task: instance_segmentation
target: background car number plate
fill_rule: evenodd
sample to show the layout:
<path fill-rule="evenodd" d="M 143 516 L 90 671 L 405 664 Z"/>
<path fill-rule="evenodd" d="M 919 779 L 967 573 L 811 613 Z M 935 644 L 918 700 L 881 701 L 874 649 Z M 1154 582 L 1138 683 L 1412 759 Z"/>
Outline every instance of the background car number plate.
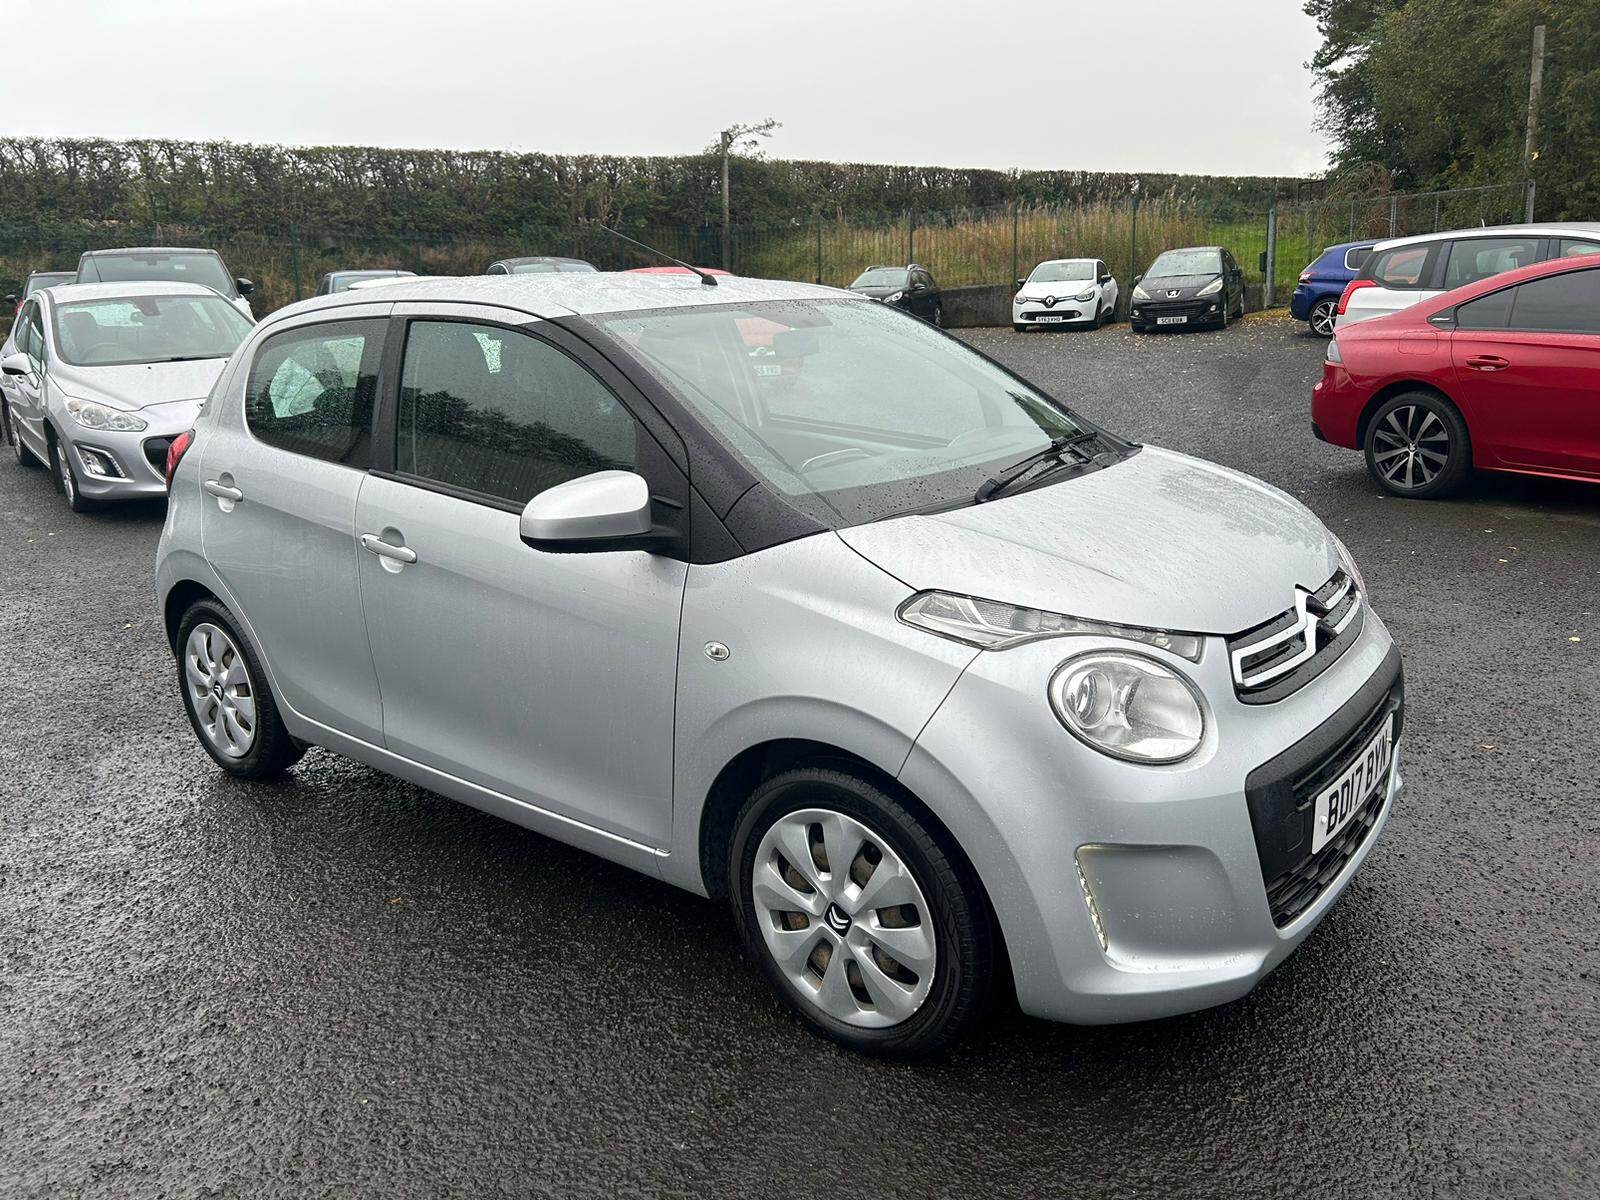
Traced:
<path fill-rule="evenodd" d="M 1163 316 L 1157 318 L 1157 324 L 1162 325 L 1186 324 L 1188 319 L 1186 315 L 1179 315 L 1177 316 Z"/>
<path fill-rule="evenodd" d="M 1061 322 L 1064 318 L 1060 315 L 1043 315 L 1037 318 L 1039 323 L 1054 323 Z"/>
<path fill-rule="evenodd" d="M 1318 794 L 1315 802 L 1312 853 L 1316 854 L 1349 823 L 1378 784 L 1386 778 L 1393 751 L 1392 744 L 1394 717 L 1391 712 L 1382 727 L 1340 776 Z"/>

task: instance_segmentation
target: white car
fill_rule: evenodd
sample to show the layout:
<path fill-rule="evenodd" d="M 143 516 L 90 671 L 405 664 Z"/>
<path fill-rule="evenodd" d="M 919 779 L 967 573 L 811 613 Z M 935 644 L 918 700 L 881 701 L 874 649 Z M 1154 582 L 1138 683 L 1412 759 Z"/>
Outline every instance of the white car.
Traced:
<path fill-rule="evenodd" d="M 1358 276 L 1348 284 L 1339 302 L 1336 329 L 1396 312 L 1474 282 L 1540 261 L 1600 252 L 1600 222 L 1510 225 L 1456 230 L 1387 240 L 1376 244 Z"/>
<path fill-rule="evenodd" d="M 1012 322 L 1014 330 L 1023 332 L 1031 328 L 1070 324 L 1097 327 L 1114 316 L 1118 298 L 1118 286 L 1103 260 L 1082 258 L 1049 260 L 1039 263 L 1027 278 L 1017 280 L 1017 292 L 1012 301 Z"/>

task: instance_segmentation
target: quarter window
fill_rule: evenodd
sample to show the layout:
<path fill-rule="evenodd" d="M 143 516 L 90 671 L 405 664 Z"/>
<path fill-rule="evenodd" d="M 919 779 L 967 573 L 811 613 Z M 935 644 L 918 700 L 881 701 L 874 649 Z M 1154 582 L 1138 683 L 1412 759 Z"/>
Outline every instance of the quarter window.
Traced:
<path fill-rule="evenodd" d="M 364 469 L 370 462 L 371 427 L 377 370 L 386 324 L 381 319 L 320 324 L 278 334 L 265 341 L 254 357 L 246 394 L 246 420 L 252 433 L 261 441 L 284 450 Z"/>
<path fill-rule="evenodd" d="M 1396 248 L 1380 255 L 1372 267 L 1371 278 L 1380 285 L 1392 289 L 1411 289 L 1423 287 L 1427 264 L 1431 258 L 1433 247 L 1428 244 Z"/>
<path fill-rule="evenodd" d="M 1531 238 L 1468 238 L 1456 241 L 1452 244 L 1445 274 L 1444 289 L 1449 290 L 1533 263 L 1537 260 L 1539 240 Z"/>
<path fill-rule="evenodd" d="M 494 326 L 422 320 L 409 326 L 397 418 L 396 464 L 398 471 L 520 505 L 553 485 L 602 470 L 634 468 L 637 460 L 637 422 L 608 389 L 566 354 L 536 337 Z"/>
<path fill-rule="evenodd" d="M 1506 328 L 1516 288 L 1505 288 L 1461 305 L 1456 312 L 1456 328 L 1464 330 L 1502 330 Z"/>
<path fill-rule="evenodd" d="M 1514 288 L 1515 300 L 1510 315 L 1509 328 L 1516 330 L 1600 333 L 1600 268 L 1573 271 L 1529 281 Z"/>

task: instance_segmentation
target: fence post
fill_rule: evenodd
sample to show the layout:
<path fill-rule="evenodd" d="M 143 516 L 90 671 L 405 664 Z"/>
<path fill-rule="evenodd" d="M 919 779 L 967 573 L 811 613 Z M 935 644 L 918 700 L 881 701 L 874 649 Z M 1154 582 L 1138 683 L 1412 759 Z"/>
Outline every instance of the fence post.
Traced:
<path fill-rule="evenodd" d="M 1398 228 L 1398 195 L 1390 195 L 1389 218 L 1389 236 L 1392 238 L 1397 236 Z"/>
<path fill-rule="evenodd" d="M 414 235 L 413 240 L 414 261 L 417 274 L 424 274 L 423 268 L 422 251 L 420 236 Z"/>
<path fill-rule="evenodd" d="M 914 209 L 908 211 L 907 217 L 908 222 L 907 261 L 908 265 L 915 261 L 914 248 L 915 214 Z"/>
<path fill-rule="evenodd" d="M 1536 183 L 1533 179 L 1526 180 L 1525 222 L 1531 224 L 1535 222 Z"/>
<path fill-rule="evenodd" d="M 816 276 L 815 281 L 820 286 L 823 282 L 822 218 L 819 211 L 814 217 L 815 233 Z"/>
<path fill-rule="evenodd" d="M 299 250 L 299 244 L 296 224 L 291 222 L 289 228 L 291 245 L 290 249 L 295 301 L 299 301 L 303 296 Z"/>
<path fill-rule="evenodd" d="M 1012 266 L 1011 277 L 1008 282 L 1009 286 L 1015 286 L 1015 282 L 1019 275 L 1019 235 L 1020 201 L 1014 201 L 1013 210 Z"/>
<path fill-rule="evenodd" d="M 1278 217 L 1275 198 L 1269 209 L 1267 220 L 1266 251 L 1266 265 L 1263 296 L 1263 309 L 1275 308 L 1275 277 L 1277 250 L 1277 235 Z"/>
<path fill-rule="evenodd" d="M 1130 245 L 1130 267 L 1128 275 L 1129 285 L 1127 290 L 1128 300 L 1127 310 L 1131 322 L 1133 303 L 1133 294 L 1137 279 L 1137 223 L 1139 204 L 1139 196 L 1136 189 L 1132 195 L 1132 211 Z"/>

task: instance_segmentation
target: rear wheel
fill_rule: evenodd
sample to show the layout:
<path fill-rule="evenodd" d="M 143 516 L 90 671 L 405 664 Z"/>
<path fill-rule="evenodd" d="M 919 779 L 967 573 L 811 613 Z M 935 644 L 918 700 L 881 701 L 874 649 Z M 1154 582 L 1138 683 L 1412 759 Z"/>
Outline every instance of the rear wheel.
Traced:
<path fill-rule="evenodd" d="M 218 601 L 207 599 L 195 602 L 181 618 L 178 635 L 178 679 L 192 727 L 203 748 L 227 773 L 250 779 L 270 778 L 283 772 L 303 755 L 305 747 L 292 739 L 281 720 L 263 670 L 253 648 L 239 630 L 232 613 Z"/>
<path fill-rule="evenodd" d="M 837 770 L 813 767 L 790 770 L 763 783 L 749 799 L 737 823 L 729 856 L 734 914 L 744 945 L 787 1006 L 817 1029 L 852 1049 L 892 1058 L 921 1058 L 947 1046 L 982 1008 L 989 990 L 995 952 L 987 906 L 969 867 L 947 851 L 920 818 L 887 792 L 859 777 Z"/>
<path fill-rule="evenodd" d="M 20 426 L 14 412 L 9 412 L 14 454 L 16 463 L 21 467 L 34 468 L 41 465 L 35 454 L 24 445 Z"/>
<path fill-rule="evenodd" d="M 1374 479 L 1390 493 L 1409 498 L 1439 498 L 1460 489 L 1471 469 L 1470 437 L 1461 416 L 1450 403 L 1434 393 L 1412 392 L 1393 397 L 1377 410 L 1367 426 L 1364 445 L 1367 466 Z"/>
<path fill-rule="evenodd" d="M 1337 318 L 1337 298 L 1326 298 L 1315 302 L 1308 315 L 1308 325 L 1312 333 L 1324 337 L 1330 337 L 1334 334 Z"/>

